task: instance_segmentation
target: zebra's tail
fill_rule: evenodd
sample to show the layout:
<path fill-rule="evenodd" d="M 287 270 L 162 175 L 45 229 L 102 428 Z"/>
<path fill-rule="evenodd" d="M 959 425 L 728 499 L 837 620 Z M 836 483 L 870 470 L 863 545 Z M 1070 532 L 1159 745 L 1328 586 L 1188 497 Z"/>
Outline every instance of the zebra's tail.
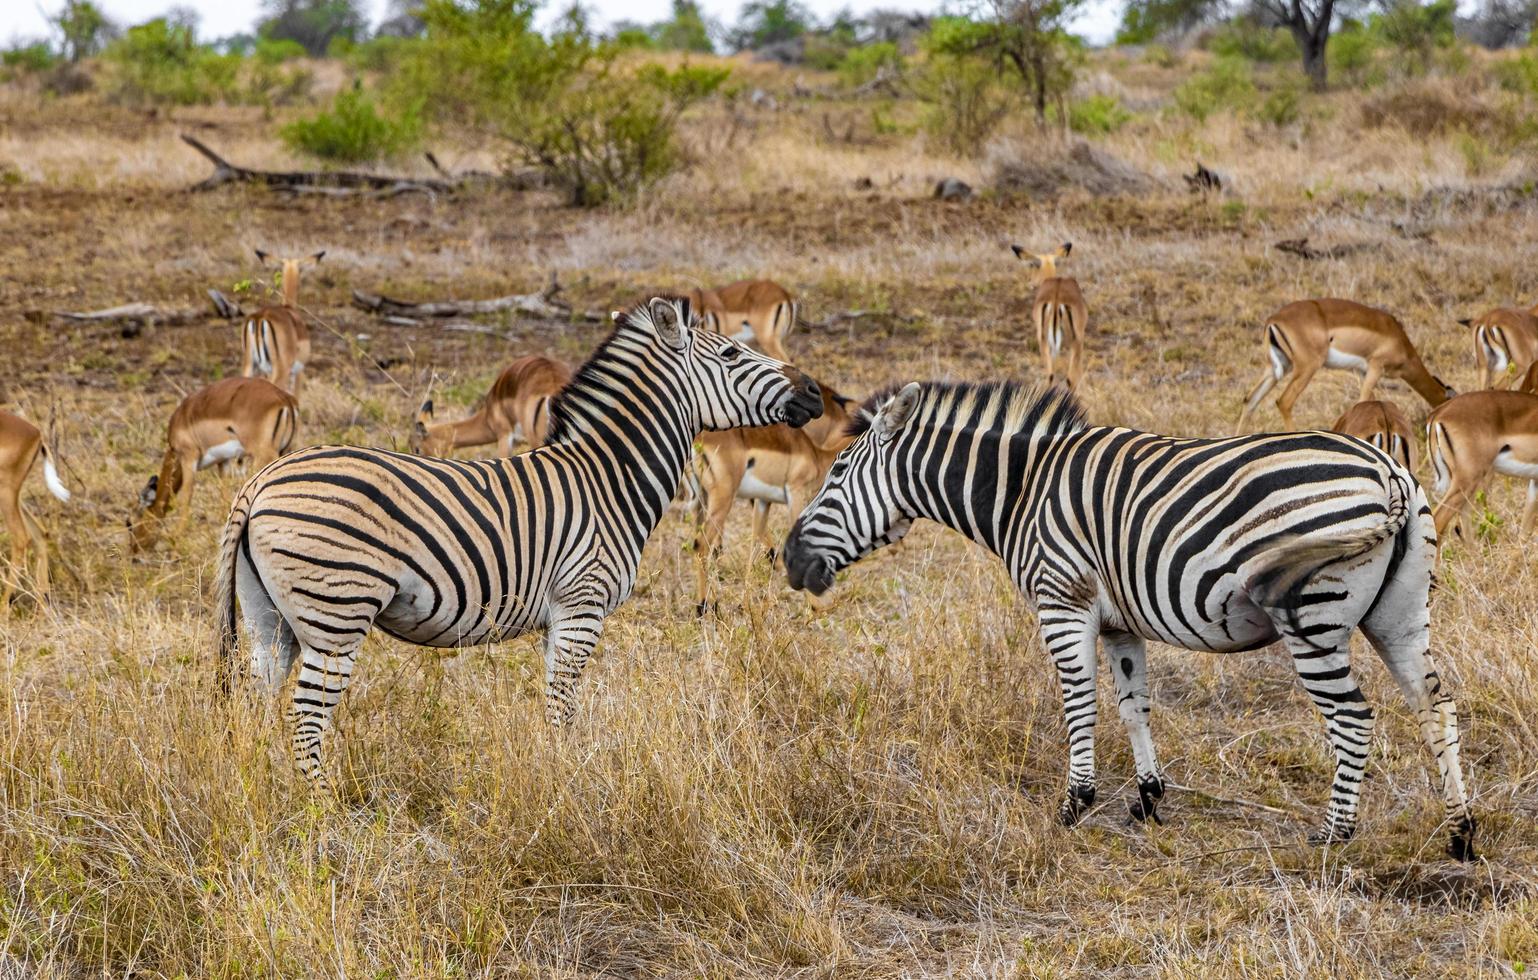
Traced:
<path fill-rule="evenodd" d="M 217 689 L 222 696 L 228 697 L 233 687 L 238 640 L 235 577 L 239 549 L 245 536 L 253 494 L 254 479 L 240 493 L 233 504 L 222 538 L 216 575 L 215 606 L 218 625 L 216 672 Z"/>
<path fill-rule="evenodd" d="M 1296 627 L 1299 594 L 1302 587 L 1321 569 L 1328 565 L 1367 554 L 1386 541 L 1397 538 L 1406 527 L 1414 512 L 1415 494 L 1408 482 L 1410 478 L 1396 467 L 1387 473 L 1387 498 L 1385 514 L 1375 525 L 1350 532 L 1331 536 L 1297 537 L 1274 546 L 1260 557 L 1259 566 L 1250 575 L 1246 590 L 1253 601 L 1269 611 L 1283 614 Z"/>

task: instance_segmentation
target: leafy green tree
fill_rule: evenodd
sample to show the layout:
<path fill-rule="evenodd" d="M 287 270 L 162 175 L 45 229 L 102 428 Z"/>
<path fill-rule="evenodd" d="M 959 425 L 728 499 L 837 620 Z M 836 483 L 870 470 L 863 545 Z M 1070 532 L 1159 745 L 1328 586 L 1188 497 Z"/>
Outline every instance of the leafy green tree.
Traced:
<path fill-rule="evenodd" d="M 1065 26 L 1084 0 L 984 0 L 969 17 L 938 18 L 933 25 L 927 45 L 935 52 L 956 56 L 981 56 L 992 60 L 1000 71 L 1016 76 L 1028 93 L 1039 125 L 1046 125 L 1048 101 L 1060 100 L 1070 87 L 1081 47 Z"/>
<path fill-rule="evenodd" d="M 100 8 L 88 0 L 67 0 L 59 13 L 49 20 L 61 37 L 61 54 L 72 64 L 100 52 L 113 33 L 112 25 Z"/>
<path fill-rule="evenodd" d="M 1301 53 L 1303 70 L 1314 90 L 1321 91 L 1326 87 L 1328 70 L 1327 49 L 1337 0 L 1253 0 L 1256 9 L 1290 31 Z"/>
<path fill-rule="evenodd" d="M 334 41 L 341 40 L 355 42 L 364 37 L 368 25 L 358 0 L 266 0 L 267 17 L 258 23 L 257 32 L 261 37 L 271 40 L 292 40 L 300 44 L 313 56 L 323 56 Z"/>
<path fill-rule="evenodd" d="M 1115 38 L 1116 44 L 1147 44 L 1166 34 L 1183 34 L 1212 21 L 1221 15 L 1225 5 L 1224 0 L 1130 0 L 1124 9 L 1121 24 Z"/>
<path fill-rule="evenodd" d="M 736 50 L 753 50 L 798 39 L 807 33 L 812 23 L 812 18 L 808 11 L 794 0 L 749 0 L 742 8 L 738 23 L 729 34 L 729 45 Z"/>
<path fill-rule="evenodd" d="M 673 0 L 671 19 L 655 24 L 649 32 L 656 47 L 660 49 L 705 53 L 712 53 L 714 49 L 706 23 L 696 0 Z"/>

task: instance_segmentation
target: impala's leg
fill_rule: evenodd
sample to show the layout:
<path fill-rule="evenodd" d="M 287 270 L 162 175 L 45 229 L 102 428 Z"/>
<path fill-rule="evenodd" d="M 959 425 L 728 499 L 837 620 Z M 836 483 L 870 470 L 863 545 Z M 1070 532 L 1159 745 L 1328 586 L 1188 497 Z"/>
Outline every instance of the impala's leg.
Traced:
<path fill-rule="evenodd" d="M 555 727 L 569 724 L 575 712 L 575 686 L 601 635 L 604 617 L 602 611 L 594 606 L 570 610 L 561 609 L 557 618 L 552 620 L 548 630 L 546 656 L 546 720 Z"/>
<path fill-rule="evenodd" d="M 1066 796 L 1060 808 L 1061 821 L 1068 826 L 1075 825 L 1096 797 L 1094 739 L 1098 710 L 1096 688 L 1096 644 L 1098 628 L 1087 609 L 1038 601 L 1040 632 L 1043 643 L 1057 670 L 1062 696 L 1069 747 L 1069 763 Z"/>
<path fill-rule="evenodd" d="M 1275 368 L 1267 368 L 1263 375 L 1248 395 L 1235 429 L 1235 435 L 1243 434 L 1248 417 L 1285 374 L 1278 374 Z"/>
<path fill-rule="evenodd" d="M 1521 520 L 1521 531 L 1525 535 L 1531 532 L 1535 510 L 1538 505 L 1538 480 L 1530 480 Z"/>
<path fill-rule="evenodd" d="M 181 512 L 177 535 L 179 541 L 184 540 L 190 526 L 191 512 L 190 504 L 197 461 L 197 455 L 184 454 L 179 458 L 180 474 L 180 485 L 177 490 L 176 499 L 176 506 Z"/>
<path fill-rule="evenodd" d="M 7 566 L 0 575 L 0 613 L 7 609 L 14 589 L 14 577 L 20 574 L 25 566 L 25 558 L 29 542 L 29 538 L 19 499 L 19 486 L 0 484 L 0 504 L 9 540 L 9 558 Z"/>
<path fill-rule="evenodd" d="M 1285 429 L 1292 430 L 1292 408 L 1317 372 L 1318 366 L 1295 366 L 1293 376 L 1277 400 L 1277 407 L 1282 417 Z"/>
<path fill-rule="evenodd" d="M 1361 628 L 1400 687 L 1419 723 L 1422 737 L 1438 766 L 1446 817 L 1451 827 L 1449 853 L 1458 860 L 1472 860 L 1475 822 L 1469 810 L 1460 760 L 1456 707 L 1450 695 L 1444 693 L 1429 650 L 1430 631 L 1428 601 L 1430 574 L 1427 536 L 1431 530 L 1423 515 L 1416 524 L 1402 533 L 1414 536 L 1391 581 L 1387 582 L 1377 602 L 1363 622 Z"/>
<path fill-rule="evenodd" d="M 1115 679 L 1118 698 L 1118 710 L 1129 737 L 1134 756 L 1140 801 L 1131 805 L 1131 814 L 1135 819 L 1159 821 L 1156 808 L 1164 793 L 1164 782 L 1160 774 L 1149 723 L 1151 705 L 1147 687 L 1146 644 L 1142 637 L 1121 632 L 1103 632 L 1102 636 L 1111 670 Z"/>
<path fill-rule="evenodd" d="M 243 377 L 252 377 L 255 371 L 254 360 L 254 346 L 256 341 L 254 321 L 247 321 L 242 330 L 242 361 L 240 370 Z"/>
<path fill-rule="evenodd" d="M 1375 364 L 1369 363 L 1363 378 L 1358 401 L 1365 401 L 1373 399 L 1376 387 L 1382 376 L 1382 370 Z"/>
<path fill-rule="evenodd" d="M 742 467 L 728 464 L 725 458 L 703 455 L 696 458 L 698 522 L 694 548 L 697 584 L 697 615 L 702 616 L 711 608 L 713 565 L 720 553 L 725 524 L 742 478 Z"/>
<path fill-rule="evenodd" d="M 768 531 L 768 518 L 770 510 L 770 505 L 768 501 L 754 500 L 753 532 L 755 540 L 765 548 L 767 560 L 772 563 L 776 556 L 778 543 Z"/>
<path fill-rule="evenodd" d="M 27 528 L 34 553 L 33 589 L 38 607 L 47 606 L 51 585 L 47 537 L 42 528 L 23 505 L 18 502 L 18 509 Z"/>
<path fill-rule="evenodd" d="M 1069 375 L 1070 389 L 1077 391 L 1082 380 L 1084 369 L 1084 352 L 1082 338 L 1078 338 L 1071 350 L 1070 354 Z"/>
<path fill-rule="evenodd" d="M 1321 844 L 1348 841 L 1355 830 L 1360 790 L 1374 723 L 1373 711 L 1367 703 L 1351 671 L 1349 657 L 1349 638 L 1353 623 L 1347 623 L 1320 633 L 1320 628 L 1331 624 L 1316 621 L 1337 612 L 1336 605 L 1322 604 L 1309 606 L 1314 625 L 1300 628 L 1286 616 L 1274 615 L 1274 620 L 1304 688 L 1324 718 L 1328 739 L 1336 759 L 1330 802 L 1323 827 L 1310 836 L 1310 843 Z"/>

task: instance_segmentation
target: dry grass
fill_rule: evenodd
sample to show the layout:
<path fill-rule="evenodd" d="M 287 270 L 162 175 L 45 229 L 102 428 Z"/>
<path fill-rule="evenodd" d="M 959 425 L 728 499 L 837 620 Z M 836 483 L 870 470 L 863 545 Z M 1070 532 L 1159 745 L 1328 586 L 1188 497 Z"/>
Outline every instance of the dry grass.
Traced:
<path fill-rule="evenodd" d="M 1258 322 L 1271 309 L 1306 294 L 1350 295 L 1398 311 L 1434 369 L 1460 388 L 1475 378 L 1460 315 L 1538 295 L 1530 207 L 1423 195 L 1428 186 L 1465 187 L 1461 169 L 1392 154 L 1383 134 L 1341 140 L 1349 95 L 1334 95 L 1336 122 L 1273 147 L 1228 118 L 1198 128 L 1150 117 L 1107 141 L 1106 150 L 1171 186 L 1141 198 L 929 201 L 933 176 L 984 177 L 900 134 L 858 146 L 826 142 L 816 109 L 750 110 L 754 125 L 631 210 L 599 214 L 567 212 L 543 196 L 488 194 L 455 201 L 290 202 L 259 193 L 181 194 L 204 167 L 173 138 L 186 119 L 133 120 L 83 101 L 46 109 L 14 101 L 0 153 L 25 179 L 0 195 L 0 403 L 48 421 L 78 499 L 67 507 L 28 487 L 76 581 L 61 572 L 54 612 L 17 607 L 0 630 L 0 974 L 299 975 L 815 975 L 1506 976 L 1537 960 L 1538 576 L 1513 527 L 1518 492 L 1495 487 L 1489 509 L 1508 524 L 1454 555 L 1434 610 L 1442 670 L 1459 696 L 1485 861 L 1467 868 L 1447 864 L 1429 761 L 1397 692 L 1367 656 L 1361 671 L 1380 718 L 1359 841 L 1323 853 L 1302 843 L 1326 796 L 1329 766 L 1320 724 L 1278 652 L 1224 657 L 1154 650 L 1155 739 L 1174 782 L 1162 828 L 1128 826 L 1131 758 L 1110 701 L 1101 710 L 1102 804 L 1079 830 L 1054 824 L 1066 757 L 1054 678 L 1019 600 L 995 561 L 933 526 L 848 573 L 832 609 L 816 616 L 748 553 L 745 515 L 731 525 L 719 617 L 694 619 L 686 523 L 670 517 L 648 548 L 636 598 L 615 615 L 582 687 L 581 724 L 558 736 L 539 720 L 540 659 L 531 639 L 448 658 L 374 637 L 340 717 L 340 800 L 313 801 L 293 777 L 272 705 L 213 706 L 208 598 L 214 542 L 234 483 L 200 482 L 191 536 L 141 563 L 127 561 L 122 519 L 158 456 L 164 421 L 181 393 L 235 368 L 235 333 L 227 324 L 159 329 L 130 340 L 105 327 L 54 325 L 27 312 L 145 300 L 183 305 L 254 274 L 250 246 L 330 250 L 304 298 L 320 321 L 301 438 L 395 445 L 428 383 L 463 407 L 512 355 L 538 350 L 577 360 L 600 328 L 501 322 L 510 339 L 383 326 L 346 307 L 353 285 L 415 296 L 525 290 L 556 267 L 578 307 L 604 307 L 649 286 L 770 274 L 803 296 L 809 316 L 857 306 L 910 315 L 798 336 L 791 350 L 813 372 L 857 392 L 898 377 L 1031 375 L 1024 272 L 1004 244 L 1070 241 L 1094 321 L 1087 399 L 1094 420 L 1187 434 L 1227 433 L 1261 364 Z M 261 121 L 205 109 L 213 143 L 263 165 L 284 162 Z M 1173 188 L 1194 153 L 1238 179 L 1240 196 L 1207 201 Z M 1379 246 L 1336 263 L 1302 263 L 1268 246 L 1298 235 Z M 1356 381 L 1327 373 L 1300 403 L 1300 422 L 1326 425 L 1348 401 Z M 1106 59 L 1138 98 L 1160 98 L 1176 75 Z M 1389 394 L 1422 419 L 1425 409 L 1397 386 Z"/>

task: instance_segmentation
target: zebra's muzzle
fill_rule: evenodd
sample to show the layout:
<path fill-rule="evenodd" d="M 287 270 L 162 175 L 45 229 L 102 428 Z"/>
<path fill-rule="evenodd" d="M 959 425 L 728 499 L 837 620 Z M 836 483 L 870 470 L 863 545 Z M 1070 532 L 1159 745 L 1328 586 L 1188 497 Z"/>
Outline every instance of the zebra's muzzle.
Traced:
<path fill-rule="evenodd" d="M 788 370 L 787 375 L 794 382 L 799 382 L 793 389 L 791 398 L 784 408 L 785 421 L 791 428 L 800 428 L 823 414 L 823 402 L 821 390 L 814 380 L 797 371 L 793 376 Z"/>
<path fill-rule="evenodd" d="M 783 553 L 789 583 L 793 589 L 810 591 L 814 595 L 819 596 L 827 592 L 834 582 L 835 574 L 832 561 L 825 555 L 812 554 L 804 547 L 800 539 L 800 527 L 798 523 L 787 538 Z"/>

